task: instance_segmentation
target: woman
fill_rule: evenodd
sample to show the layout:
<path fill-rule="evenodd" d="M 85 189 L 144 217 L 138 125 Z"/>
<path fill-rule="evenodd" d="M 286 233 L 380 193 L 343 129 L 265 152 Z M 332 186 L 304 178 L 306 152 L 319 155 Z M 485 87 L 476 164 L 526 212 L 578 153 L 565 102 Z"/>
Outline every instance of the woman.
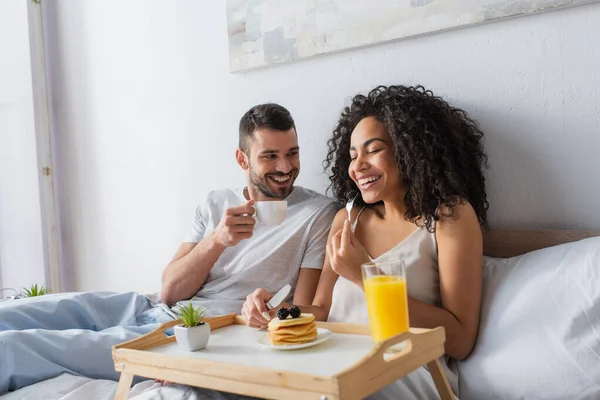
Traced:
<path fill-rule="evenodd" d="M 312 305 L 298 305 L 304 312 L 313 313 L 318 320 L 369 324 L 361 278 L 361 264 L 375 260 L 403 259 L 407 268 L 410 323 L 412 327 L 432 328 L 443 325 L 446 333 L 446 354 L 451 359 L 465 359 L 472 351 L 477 336 L 481 298 L 482 262 L 482 237 L 480 225 L 485 225 L 488 205 L 482 168 L 487 161 L 482 142 L 483 133 L 464 111 L 455 108 L 422 87 L 379 86 L 366 95 L 357 95 L 343 112 L 329 142 L 329 151 L 325 164 L 330 173 L 331 188 L 336 199 L 343 204 L 357 195 L 349 222 L 346 209 L 340 210 L 333 222 L 328 241 L 326 261 Z M 436 393 L 431 377 L 422 367 L 380 393 L 379 397 L 425 398 Z M 263 326 L 267 324 L 265 303 L 272 295 L 260 289 L 249 295 L 242 312 L 250 326 Z M 452 387 L 457 394 L 456 376 L 447 369 Z"/>

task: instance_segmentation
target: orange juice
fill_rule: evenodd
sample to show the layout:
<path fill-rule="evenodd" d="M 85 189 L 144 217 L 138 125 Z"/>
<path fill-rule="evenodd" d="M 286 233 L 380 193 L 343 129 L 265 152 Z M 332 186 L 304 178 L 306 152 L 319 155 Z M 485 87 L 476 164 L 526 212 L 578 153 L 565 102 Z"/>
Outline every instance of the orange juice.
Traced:
<path fill-rule="evenodd" d="M 408 331 L 409 327 L 408 305 L 407 298 L 406 280 L 400 276 L 382 276 L 371 276 L 367 278 L 363 282 L 370 322 L 372 337 L 375 342 L 380 342 L 385 340 L 400 333 Z"/>

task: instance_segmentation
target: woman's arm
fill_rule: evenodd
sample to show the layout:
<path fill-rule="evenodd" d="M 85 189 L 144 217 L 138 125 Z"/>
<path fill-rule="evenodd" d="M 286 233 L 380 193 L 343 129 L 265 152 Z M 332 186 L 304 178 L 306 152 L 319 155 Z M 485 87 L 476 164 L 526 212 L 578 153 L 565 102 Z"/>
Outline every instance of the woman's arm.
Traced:
<path fill-rule="evenodd" d="M 409 298 L 409 311 L 410 325 L 415 327 L 432 328 L 439 326 L 444 326 L 446 336 L 445 351 L 449 356 L 459 360 L 465 359 L 471 352 L 477 338 L 482 291 L 482 274 L 483 252 L 482 233 L 475 212 L 469 203 L 457 206 L 456 211 L 457 218 L 445 217 L 436 223 L 436 238 L 438 246 L 438 257 L 440 280 L 441 308 Z"/>

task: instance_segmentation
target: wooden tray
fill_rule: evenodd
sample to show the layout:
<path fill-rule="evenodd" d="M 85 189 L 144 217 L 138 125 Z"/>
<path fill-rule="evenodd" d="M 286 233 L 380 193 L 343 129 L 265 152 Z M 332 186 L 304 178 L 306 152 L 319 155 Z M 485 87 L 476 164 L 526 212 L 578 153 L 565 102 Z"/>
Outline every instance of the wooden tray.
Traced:
<path fill-rule="evenodd" d="M 309 348 L 285 351 L 268 348 L 257 343 L 258 338 L 267 333 L 245 326 L 244 319 L 234 314 L 206 319 L 211 327 L 211 335 L 207 348 L 196 352 L 189 352 L 179 349 L 174 336 L 166 336 L 164 331 L 182 322 L 172 321 L 164 324 L 152 332 L 133 340 L 113 347 L 113 357 L 116 370 L 122 372 L 115 399 L 126 399 L 135 375 L 234 393 L 272 399 L 297 399 L 344 400 L 361 399 L 381 389 L 419 367 L 427 364 L 442 400 L 450 400 L 454 398 L 438 359 L 444 354 L 445 333 L 443 327 L 432 329 L 413 329 L 390 339 L 378 345 L 373 344 L 368 326 L 317 322 L 318 327 L 329 329 L 334 334 L 328 341 Z M 405 349 L 392 355 L 386 353 L 386 349 L 406 340 Z"/>

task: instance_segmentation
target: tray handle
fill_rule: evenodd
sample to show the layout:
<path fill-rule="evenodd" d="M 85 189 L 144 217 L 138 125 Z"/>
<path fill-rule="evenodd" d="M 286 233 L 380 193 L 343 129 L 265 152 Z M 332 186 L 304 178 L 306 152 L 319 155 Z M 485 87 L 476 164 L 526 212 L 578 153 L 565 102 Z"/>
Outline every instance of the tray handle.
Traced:
<path fill-rule="evenodd" d="M 175 326 L 181 323 L 181 320 L 172 320 L 162 324 L 153 330 L 145 334 L 131 340 L 113 346 L 113 352 L 118 349 L 125 348 L 130 348 L 134 346 L 139 350 L 145 350 L 170 342 L 169 338 L 166 334 L 166 330 Z"/>
<path fill-rule="evenodd" d="M 340 393 L 340 399 L 346 395 L 350 398 L 360 398 L 372 393 L 371 387 L 384 387 L 417 368 L 426 365 L 440 357 L 444 354 L 445 331 L 443 327 L 438 327 L 430 330 L 412 330 L 395 336 L 379 344 L 375 345 L 371 352 L 355 365 L 336 375 L 340 388 L 344 388 L 345 393 Z M 394 351 L 393 347 L 405 341 L 404 349 Z"/>
<path fill-rule="evenodd" d="M 423 348 L 430 347 L 435 343 L 443 344 L 445 340 L 445 334 L 442 328 L 437 328 L 429 332 L 422 333 L 406 332 L 395 336 L 375 346 L 375 358 L 382 359 L 387 363 L 393 362 L 399 358 L 405 357 L 412 352 L 414 348 L 422 349 Z M 404 342 L 403 348 L 397 346 Z"/>
<path fill-rule="evenodd" d="M 181 320 L 177 319 L 163 323 L 153 330 L 139 337 L 123 343 L 113 346 L 113 350 L 121 348 L 130 348 L 135 343 L 137 349 L 144 350 L 152 348 L 169 342 L 175 340 L 173 335 L 170 337 L 166 335 L 166 330 L 182 323 Z M 233 324 L 236 318 L 237 313 L 205 318 L 204 321 L 210 325 L 212 331 Z"/>

